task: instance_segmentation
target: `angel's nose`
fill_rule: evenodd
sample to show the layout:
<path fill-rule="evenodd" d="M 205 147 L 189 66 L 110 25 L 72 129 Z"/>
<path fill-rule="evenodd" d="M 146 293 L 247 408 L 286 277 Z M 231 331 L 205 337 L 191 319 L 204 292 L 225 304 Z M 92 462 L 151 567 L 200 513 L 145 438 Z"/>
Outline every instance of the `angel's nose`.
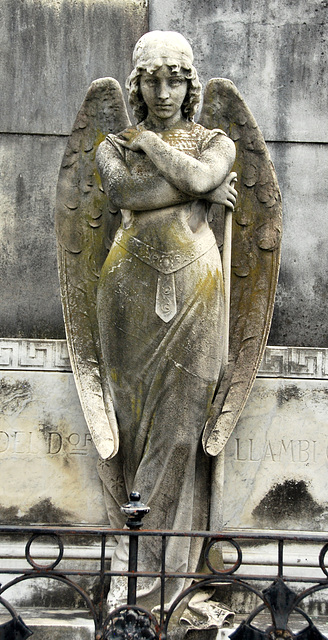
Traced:
<path fill-rule="evenodd" d="M 162 99 L 163 100 L 168 98 L 170 94 L 169 91 L 169 87 L 167 82 L 163 79 L 162 79 L 160 83 L 158 85 L 158 98 Z"/>

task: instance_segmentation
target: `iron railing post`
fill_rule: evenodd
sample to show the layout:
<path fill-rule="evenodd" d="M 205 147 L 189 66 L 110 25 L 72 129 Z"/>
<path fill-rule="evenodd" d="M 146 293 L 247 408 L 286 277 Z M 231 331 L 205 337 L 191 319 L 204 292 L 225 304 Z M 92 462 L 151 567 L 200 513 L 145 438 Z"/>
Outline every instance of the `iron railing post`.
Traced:
<path fill-rule="evenodd" d="M 132 531 L 138 531 L 142 526 L 142 518 L 150 511 L 149 507 L 143 504 L 140 500 L 141 495 L 137 492 L 131 492 L 129 502 L 121 506 L 121 510 L 128 518 L 126 525 Z M 129 537 L 129 558 L 128 571 L 135 574 L 137 573 L 138 561 L 138 535 L 131 534 Z M 127 605 L 136 605 L 137 581 L 137 576 L 128 576 L 128 584 Z"/>

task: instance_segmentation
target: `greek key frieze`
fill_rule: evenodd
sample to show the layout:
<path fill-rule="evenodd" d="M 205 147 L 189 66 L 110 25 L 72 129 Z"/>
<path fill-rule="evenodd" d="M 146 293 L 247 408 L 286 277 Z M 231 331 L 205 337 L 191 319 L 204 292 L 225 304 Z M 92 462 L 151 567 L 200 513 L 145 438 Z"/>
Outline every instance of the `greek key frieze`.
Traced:
<path fill-rule="evenodd" d="M 11 338 L 0 338 L 0 370 L 14 370 L 18 369 L 29 370 L 60 371 L 71 372 L 71 367 L 65 340 L 46 340 Z M 276 377 L 322 379 L 328 378 L 328 348 L 286 347 L 267 346 L 257 377 Z"/>
<path fill-rule="evenodd" d="M 70 363 L 66 344 L 66 340 L 51 340 L 21 339 L 17 338 L 5 339 L 0 339 L 0 369 L 7 370 L 17 370 L 21 369 L 26 370 L 63 371 L 71 371 Z"/>
<path fill-rule="evenodd" d="M 296 347 L 280 347 L 268 346 L 266 349 L 258 374 L 259 377 L 275 377 L 298 378 L 324 379 L 328 377 L 328 348 Z"/>

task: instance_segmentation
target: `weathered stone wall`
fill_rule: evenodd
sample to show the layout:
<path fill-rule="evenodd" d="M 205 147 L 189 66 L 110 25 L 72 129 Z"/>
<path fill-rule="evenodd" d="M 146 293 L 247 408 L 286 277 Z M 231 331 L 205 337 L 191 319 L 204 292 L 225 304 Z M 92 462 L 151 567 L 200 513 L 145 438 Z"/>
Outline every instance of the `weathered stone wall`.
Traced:
<path fill-rule="evenodd" d="M 328 346 L 328 334 L 326 316 L 328 281 L 326 270 L 326 248 L 328 240 L 328 173 L 325 169 L 328 163 L 327 44 L 328 2 L 319 0 L 294 1 L 266 0 L 179 0 L 151 0 L 149 8 L 150 29 L 165 29 L 180 30 L 190 41 L 195 51 L 195 63 L 204 84 L 213 76 L 228 77 L 234 82 L 249 105 L 268 143 L 276 168 L 283 198 L 284 228 L 281 271 L 272 329 L 269 344 L 308 346 Z"/>
<path fill-rule="evenodd" d="M 0 206 L 0 268 L 2 287 L 0 318 L 0 336 L 64 337 L 57 276 L 53 220 L 56 179 L 66 139 L 86 90 L 92 80 L 105 75 L 114 75 L 122 84 L 130 70 L 130 59 L 134 43 L 148 27 L 147 0 L 24 0 L 5 0 L 1 3 L 0 38 L 2 69 L 2 108 L 0 114 L 1 179 Z M 327 284 L 325 250 L 328 239 L 327 215 L 328 173 L 324 170 L 328 157 L 327 136 L 327 2 L 322 0 L 282 3 L 277 0 L 223 1 L 211 0 L 149 0 L 149 29 L 178 29 L 191 41 L 195 51 L 195 62 L 203 83 L 213 76 L 230 77 L 248 102 L 267 140 L 276 167 L 284 201 L 284 234 L 281 272 L 270 344 L 309 346 L 328 346 L 326 315 Z"/>
<path fill-rule="evenodd" d="M 1 173 L 0 202 L 0 267 L 1 291 L 0 336 L 64 337 L 64 332 L 57 275 L 55 242 L 53 221 L 56 184 L 64 148 L 78 109 L 92 80 L 109 75 L 116 77 L 123 85 L 130 70 L 130 61 L 134 43 L 148 28 L 146 1 L 141 0 L 33 0 L 3 0 L 0 9 L 0 45 L 2 68 L 0 126 L 0 169 Z"/>

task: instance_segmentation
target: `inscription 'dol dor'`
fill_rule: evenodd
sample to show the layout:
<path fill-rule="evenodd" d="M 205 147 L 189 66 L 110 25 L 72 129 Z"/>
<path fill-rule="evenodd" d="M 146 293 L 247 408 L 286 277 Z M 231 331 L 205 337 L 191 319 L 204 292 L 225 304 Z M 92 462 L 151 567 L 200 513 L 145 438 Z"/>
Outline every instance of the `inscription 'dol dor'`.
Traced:
<path fill-rule="evenodd" d="M 34 431 L 8 430 L 6 431 L 0 431 L 0 454 L 37 455 L 87 455 L 93 452 L 94 448 L 92 444 L 90 433 L 81 433 L 72 432 L 68 434 L 57 431 L 44 431 L 39 429 Z"/>

